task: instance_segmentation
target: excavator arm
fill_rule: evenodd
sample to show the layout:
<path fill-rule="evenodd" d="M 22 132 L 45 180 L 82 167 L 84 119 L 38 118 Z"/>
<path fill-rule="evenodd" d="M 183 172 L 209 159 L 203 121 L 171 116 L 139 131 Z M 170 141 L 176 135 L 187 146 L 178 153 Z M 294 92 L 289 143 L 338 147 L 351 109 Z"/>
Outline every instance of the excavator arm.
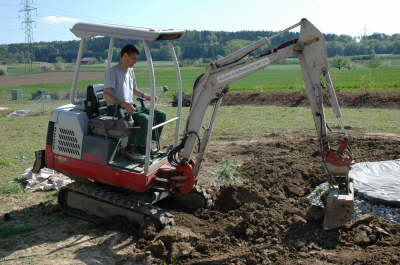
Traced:
<path fill-rule="evenodd" d="M 192 176 L 195 183 L 211 133 L 218 109 L 230 83 L 243 78 L 270 65 L 281 61 L 289 57 L 298 56 L 303 76 L 306 91 L 320 144 L 323 165 L 329 175 L 329 181 L 330 187 L 325 205 L 325 212 L 324 229 L 331 229 L 342 225 L 351 219 L 351 215 L 353 211 L 353 199 L 354 195 L 352 184 L 349 180 L 348 173 L 352 162 L 352 158 L 348 142 L 348 136 L 344 128 L 340 109 L 328 70 L 325 41 L 321 32 L 306 19 L 302 19 L 300 22 L 268 38 L 261 39 L 210 64 L 205 73 L 196 80 L 193 90 L 192 103 L 185 130 L 185 135 L 180 145 L 176 146 L 169 154 L 170 163 L 183 167 L 189 163 L 192 170 Z M 300 25 L 300 34 L 298 39 L 288 41 L 275 48 L 256 56 L 251 56 L 251 53 L 259 49 L 273 39 Z M 323 105 L 323 89 L 327 89 L 330 102 L 339 124 L 340 130 L 336 132 L 329 131 L 326 123 Z M 200 133 L 207 110 L 210 104 L 214 105 L 209 123 L 200 140 Z M 194 164 L 191 158 L 195 145 L 198 148 Z"/>

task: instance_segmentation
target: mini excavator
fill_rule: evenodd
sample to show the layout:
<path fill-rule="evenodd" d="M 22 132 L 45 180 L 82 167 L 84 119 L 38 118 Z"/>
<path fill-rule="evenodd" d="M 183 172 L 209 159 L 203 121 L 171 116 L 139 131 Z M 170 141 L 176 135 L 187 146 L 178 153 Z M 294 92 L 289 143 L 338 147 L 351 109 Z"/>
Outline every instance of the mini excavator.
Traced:
<path fill-rule="evenodd" d="M 348 177 L 349 170 L 353 162 L 348 135 L 345 130 L 340 109 L 328 68 L 325 40 L 321 32 L 305 18 L 299 22 L 269 37 L 258 40 L 228 55 L 210 63 L 205 72 L 196 79 L 193 89 L 192 102 L 183 133 L 183 137 L 179 140 L 182 105 L 182 82 L 178 60 L 172 42 L 184 36 L 184 31 L 176 30 L 158 30 L 136 27 L 88 23 L 77 23 L 70 30 L 81 39 L 70 94 L 71 103 L 57 108 L 52 111 L 49 122 L 45 149 L 37 152 L 33 171 L 37 172 L 43 167 L 48 167 L 69 176 L 76 181 L 59 190 L 58 200 L 63 209 L 74 214 L 106 218 L 117 216 L 122 216 L 141 225 L 152 223 L 160 227 L 172 225 L 174 221 L 171 214 L 156 205 L 161 200 L 168 197 L 174 198 L 192 210 L 210 205 L 211 201 L 210 196 L 196 185 L 200 168 L 220 105 L 229 84 L 273 64 L 294 56 L 298 57 L 303 75 L 305 87 L 317 133 L 323 165 L 329 176 L 329 190 L 326 197 L 325 206 L 324 229 L 332 229 L 342 226 L 352 218 L 354 194 L 353 184 Z M 127 145 L 127 136 L 135 132 L 135 126 L 124 114 L 118 117 L 110 116 L 106 113 L 107 105 L 103 97 L 104 84 L 89 85 L 84 93 L 78 93 L 77 84 L 85 41 L 96 36 L 110 37 L 107 66 L 110 67 L 115 38 L 142 41 L 147 61 L 150 84 L 149 118 L 147 133 L 145 156 L 142 161 L 130 161 L 120 153 Z M 154 124 L 154 111 L 156 107 L 156 81 L 149 43 L 153 41 L 167 43 L 176 70 L 178 101 L 176 116 L 160 124 Z M 153 152 L 153 132 L 161 126 L 166 126 L 171 123 L 175 123 L 175 142 L 162 150 L 157 142 L 158 148 Z M 272 40 L 297 27 L 301 27 L 299 37 L 286 42 L 272 49 L 260 50 Z M 323 92 L 326 92 L 338 122 L 338 131 L 332 131 L 325 121 Z M 206 112 L 210 106 L 212 113 L 210 117 L 205 120 Z"/>

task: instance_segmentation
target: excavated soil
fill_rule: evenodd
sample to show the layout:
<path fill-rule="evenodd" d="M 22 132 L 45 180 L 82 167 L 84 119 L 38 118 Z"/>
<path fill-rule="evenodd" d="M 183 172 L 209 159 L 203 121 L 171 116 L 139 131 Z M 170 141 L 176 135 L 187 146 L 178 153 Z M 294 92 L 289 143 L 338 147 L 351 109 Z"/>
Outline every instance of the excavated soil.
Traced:
<path fill-rule="evenodd" d="M 144 238 L 139 239 L 135 254 L 141 254 L 148 263 L 155 264 L 338 264 L 399 264 L 400 256 L 400 224 L 390 223 L 378 217 L 366 215 L 351 225 L 332 231 L 323 231 L 320 209 L 312 208 L 305 196 L 312 191 L 315 186 L 325 181 L 327 177 L 322 167 L 316 139 L 302 134 L 287 136 L 272 135 L 261 142 L 228 144 L 225 148 L 211 149 L 208 158 L 214 162 L 234 150 L 236 156 L 245 157 L 244 162 L 238 169 L 242 184 L 222 185 L 218 192 L 214 190 L 215 205 L 209 209 L 204 209 L 191 214 L 171 209 L 176 218 L 177 225 L 171 229 L 161 231 L 161 233 L 147 233 Z M 399 138 L 360 136 L 355 137 L 352 144 L 354 157 L 359 161 L 376 161 L 400 158 Z"/>
<path fill-rule="evenodd" d="M 224 96 L 223 103 L 225 105 L 239 105 L 243 104 L 258 105 L 264 105 L 287 106 L 291 107 L 304 106 L 308 106 L 309 104 L 306 95 L 301 92 L 295 92 L 291 93 L 229 93 Z M 336 92 L 340 106 L 344 107 L 361 108 L 359 107 L 384 108 L 393 108 L 397 109 L 400 108 L 400 93 L 396 92 L 388 93 L 378 92 L 380 93 L 351 93 L 340 91 Z M 325 96 L 325 102 L 329 103 L 328 99 Z"/>

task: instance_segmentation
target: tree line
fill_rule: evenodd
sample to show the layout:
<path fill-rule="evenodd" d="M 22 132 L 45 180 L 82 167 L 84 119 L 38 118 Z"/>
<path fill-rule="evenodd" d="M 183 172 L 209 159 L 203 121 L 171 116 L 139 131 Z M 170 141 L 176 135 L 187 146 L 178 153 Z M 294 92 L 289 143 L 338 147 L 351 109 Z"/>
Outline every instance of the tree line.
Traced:
<path fill-rule="evenodd" d="M 248 43 L 262 38 L 271 36 L 277 32 L 270 31 L 241 31 L 235 32 L 213 31 L 195 31 L 191 30 L 186 32 L 182 39 L 175 41 L 176 52 L 181 60 L 201 60 L 205 62 L 210 60 L 214 60 L 219 55 L 223 56 L 242 47 Z M 380 54 L 400 54 L 400 34 L 387 35 L 380 33 L 375 33 L 370 35 L 356 38 L 346 35 L 324 34 L 327 44 L 327 49 L 328 57 L 341 56 L 367 55 Z M 75 62 L 79 45 L 79 41 L 67 41 L 39 42 L 33 44 L 33 60 L 52 63 L 60 61 L 60 57 L 64 62 Z M 0 45 L 0 64 L 23 63 L 29 55 L 27 52 L 27 44 L 14 44 Z M 109 38 L 103 37 L 88 39 L 84 57 L 94 57 L 101 61 L 107 59 Z M 164 42 L 151 42 L 151 48 L 153 60 L 170 60 L 168 45 Z M 140 51 L 143 51 L 143 42 L 124 40 L 116 40 L 113 55 L 113 61 L 118 61 L 120 48 L 129 43 L 136 45 Z M 274 47 L 284 42 L 298 37 L 298 33 L 288 32 L 274 39 L 273 38 L 271 45 L 266 49 Z M 141 53 L 139 60 L 145 59 L 144 52 Z"/>

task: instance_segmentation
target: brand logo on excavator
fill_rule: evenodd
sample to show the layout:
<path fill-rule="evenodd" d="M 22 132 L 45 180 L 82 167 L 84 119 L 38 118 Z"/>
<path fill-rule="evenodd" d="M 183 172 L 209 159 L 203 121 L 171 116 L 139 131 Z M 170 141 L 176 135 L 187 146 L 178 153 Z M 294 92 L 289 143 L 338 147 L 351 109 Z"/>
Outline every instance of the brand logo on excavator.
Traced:
<path fill-rule="evenodd" d="M 62 156 L 55 156 L 55 160 L 56 160 L 61 163 L 66 163 L 67 162 L 67 158 Z"/>

